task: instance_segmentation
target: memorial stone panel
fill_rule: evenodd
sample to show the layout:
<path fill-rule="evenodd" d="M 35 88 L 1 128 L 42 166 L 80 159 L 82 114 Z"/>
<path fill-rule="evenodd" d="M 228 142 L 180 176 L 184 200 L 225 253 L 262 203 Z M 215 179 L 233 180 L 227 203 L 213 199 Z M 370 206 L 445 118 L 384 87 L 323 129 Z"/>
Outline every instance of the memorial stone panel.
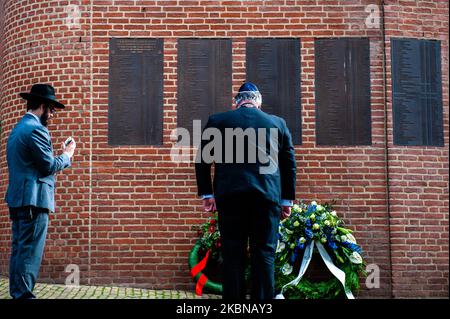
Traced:
<path fill-rule="evenodd" d="M 109 95 L 109 114 L 108 139 L 110 145 L 161 145 L 163 129 L 163 39 L 145 39 L 111 38 L 110 43 Z"/>
<path fill-rule="evenodd" d="M 300 68 L 300 39 L 276 39 L 256 38 L 254 39 L 248 39 L 246 45 L 246 58 L 247 80 L 256 84 L 262 95 L 263 104 L 262 108 L 265 112 L 279 116 L 285 119 L 287 125 L 291 133 L 294 144 L 301 144 L 301 130 L 302 120 L 301 115 Z"/>
<path fill-rule="evenodd" d="M 188 129 L 192 137 L 193 127 L 193 120 L 201 120 L 201 127 L 205 127 L 208 117 L 212 114 L 231 110 L 232 102 L 232 43 L 230 39 L 178 39 L 178 85 L 177 126 L 183 128 Z"/>
<path fill-rule="evenodd" d="M 371 145 L 371 119 L 370 96 L 370 53 L 369 40 L 365 38 L 341 38 L 337 39 L 315 39 L 315 90 L 316 112 L 316 129 L 317 145 L 340 145 L 344 146 L 361 145 Z"/>
<path fill-rule="evenodd" d="M 444 146 L 443 130 L 442 87 L 440 42 L 435 40 L 403 39 L 391 39 L 392 65 L 393 129 L 395 145 L 412 146 Z"/>

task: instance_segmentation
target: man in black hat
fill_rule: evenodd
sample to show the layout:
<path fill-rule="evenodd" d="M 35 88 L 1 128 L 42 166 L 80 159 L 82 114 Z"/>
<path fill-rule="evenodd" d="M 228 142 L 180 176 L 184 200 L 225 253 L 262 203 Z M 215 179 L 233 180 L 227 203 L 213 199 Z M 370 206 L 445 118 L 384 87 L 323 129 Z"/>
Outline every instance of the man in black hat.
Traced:
<path fill-rule="evenodd" d="M 49 217 L 48 214 L 55 211 L 54 194 L 55 181 L 54 174 L 70 166 L 76 145 L 74 140 L 63 143 L 61 156 L 54 157 L 51 139 L 47 128 L 48 120 L 53 117 L 56 109 L 63 109 L 64 105 L 56 100 L 54 88 L 46 84 L 34 84 L 31 89 L 30 93 L 20 93 L 21 97 L 27 100 L 27 112 L 11 132 L 7 144 L 7 159 L 9 174 L 9 182 L 6 197 L 12 223 L 12 251 L 10 261 L 10 294 L 13 299 L 24 299 L 35 298 L 33 291 L 40 267 L 44 249 Z"/>
<path fill-rule="evenodd" d="M 246 299 L 246 290 L 245 269 L 248 241 L 250 245 L 251 279 L 251 299 L 273 299 L 275 295 L 274 267 L 279 221 L 288 217 L 295 198 L 296 168 L 294 149 L 290 132 L 282 118 L 261 111 L 262 96 L 254 84 L 248 82 L 243 84 L 235 98 L 236 106 L 235 110 L 210 116 L 203 132 L 201 146 L 197 154 L 196 171 L 198 194 L 202 196 L 204 209 L 210 211 L 219 210 L 219 226 L 222 242 L 223 270 L 223 299 Z M 213 161 L 215 166 L 214 184 L 211 183 L 211 165 Z M 216 136 L 220 136 L 221 141 L 215 141 Z M 210 157 L 212 149 L 214 154 Z"/>

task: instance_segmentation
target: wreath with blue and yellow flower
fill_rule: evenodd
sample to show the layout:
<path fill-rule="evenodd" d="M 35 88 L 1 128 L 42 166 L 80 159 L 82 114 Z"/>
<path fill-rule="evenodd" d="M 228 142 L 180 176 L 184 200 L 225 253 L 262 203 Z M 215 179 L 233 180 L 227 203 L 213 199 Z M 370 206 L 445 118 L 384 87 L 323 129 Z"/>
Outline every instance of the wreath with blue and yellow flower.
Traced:
<path fill-rule="evenodd" d="M 275 264 L 275 279 L 278 292 L 288 283 L 292 282 L 297 276 L 306 247 L 313 242 L 319 242 L 327 251 L 335 266 L 345 273 L 345 289 L 336 277 L 329 280 L 316 282 L 303 278 L 295 285 L 289 285 L 283 292 L 284 297 L 288 299 L 316 299 L 339 298 L 345 296 L 345 291 L 349 290 L 356 294 L 359 289 L 359 283 L 360 275 L 365 275 L 365 264 L 362 256 L 362 251 L 350 229 L 346 228 L 343 221 L 328 203 L 321 205 L 314 201 L 308 205 L 302 202 L 293 206 L 290 217 L 280 222 L 278 234 L 278 241 Z M 196 294 L 201 295 L 205 291 L 218 294 L 222 293 L 221 277 L 218 271 L 222 262 L 220 233 L 218 227 L 218 221 L 217 212 L 214 212 L 203 225 L 197 228 L 199 238 L 190 253 L 189 258 L 189 265 L 192 277 L 196 283 Z"/>
<path fill-rule="evenodd" d="M 278 236 L 278 242 L 276 254 L 275 270 L 276 286 L 278 290 L 288 283 L 293 281 L 297 276 L 306 247 L 313 242 L 318 242 L 324 247 L 335 266 L 345 273 L 345 289 L 339 280 L 335 277 L 326 281 L 314 282 L 305 278 L 301 279 L 298 284 L 288 286 L 283 293 L 286 299 L 316 299 L 339 298 L 345 296 L 345 290 L 349 290 L 356 294 L 360 287 L 359 279 L 361 275 L 365 275 L 365 264 L 362 256 L 362 249 L 357 243 L 352 231 L 344 226 L 343 220 L 338 217 L 336 212 L 329 203 L 321 205 L 314 201 L 309 204 L 302 203 L 294 205 L 290 217 L 280 222 Z M 320 258 L 316 252 L 314 258 Z"/>

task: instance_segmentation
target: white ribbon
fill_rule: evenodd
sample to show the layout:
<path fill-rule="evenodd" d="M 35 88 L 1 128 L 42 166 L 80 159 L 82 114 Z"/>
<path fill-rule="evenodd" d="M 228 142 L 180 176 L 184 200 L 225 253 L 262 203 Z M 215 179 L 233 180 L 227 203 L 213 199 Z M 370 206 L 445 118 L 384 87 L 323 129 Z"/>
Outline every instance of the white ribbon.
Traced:
<path fill-rule="evenodd" d="M 349 299 L 355 299 L 350 289 L 346 289 L 345 282 L 345 274 L 342 270 L 335 266 L 331 258 L 326 250 L 323 246 L 319 241 L 312 241 L 305 249 L 301 265 L 298 276 L 293 280 L 283 286 L 280 293 L 274 299 L 285 299 L 283 293 L 287 287 L 291 286 L 295 286 L 299 283 L 307 269 L 309 265 L 312 258 L 312 254 L 314 247 L 314 243 L 316 244 L 319 252 L 325 264 L 330 271 L 341 283 L 343 285 L 346 296 Z"/>

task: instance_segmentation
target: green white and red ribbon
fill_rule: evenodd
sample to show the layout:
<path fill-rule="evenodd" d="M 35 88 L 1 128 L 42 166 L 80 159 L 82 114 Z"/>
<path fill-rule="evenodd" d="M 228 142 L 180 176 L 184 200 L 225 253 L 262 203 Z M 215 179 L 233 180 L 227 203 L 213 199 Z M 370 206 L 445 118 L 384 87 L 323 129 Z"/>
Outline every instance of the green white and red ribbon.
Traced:
<path fill-rule="evenodd" d="M 206 253 L 205 257 L 191 269 L 191 275 L 193 278 L 205 268 L 210 255 L 210 251 L 209 249 Z M 196 284 L 196 294 L 200 296 L 202 295 L 204 286 L 208 280 L 208 278 L 202 273 L 199 278 Z"/>

